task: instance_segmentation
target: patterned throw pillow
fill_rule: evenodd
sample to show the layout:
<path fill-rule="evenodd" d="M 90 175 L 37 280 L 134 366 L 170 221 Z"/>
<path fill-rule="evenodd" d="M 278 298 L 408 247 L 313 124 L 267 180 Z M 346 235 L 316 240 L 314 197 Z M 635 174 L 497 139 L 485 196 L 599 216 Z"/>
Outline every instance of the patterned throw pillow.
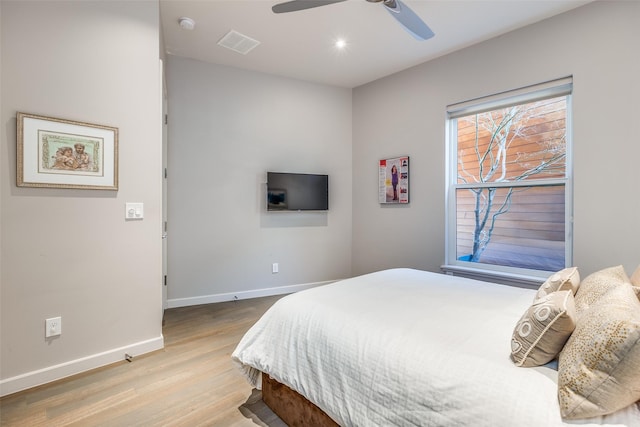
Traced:
<path fill-rule="evenodd" d="M 574 296 L 575 295 L 580 284 L 580 276 L 577 267 L 569 267 L 555 273 L 548 278 L 540 287 L 534 298 L 534 301 L 545 296 L 557 291 L 571 290 Z"/>
<path fill-rule="evenodd" d="M 571 290 L 555 292 L 536 300 L 520 319 L 513 332 L 511 344 L 512 349 L 511 358 L 517 366 L 527 367 L 544 365 L 554 359 L 559 354 L 575 327 L 575 317 L 574 298 Z"/>
<path fill-rule="evenodd" d="M 634 290 L 639 299 L 640 299 L 640 264 L 630 278 L 631 282 L 634 286 Z"/>
<path fill-rule="evenodd" d="M 634 272 L 631 277 L 631 283 L 635 286 L 640 286 L 640 265 L 639 265 Z"/>
<path fill-rule="evenodd" d="M 582 280 L 580 287 L 575 296 L 575 306 L 579 316 L 610 290 L 616 287 L 621 283 L 629 283 L 629 279 L 622 265 L 608 268 L 593 273 Z"/>
<path fill-rule="evenodd" d="M 584 279 L 576 297 L 576 309 L 578 305 L 578 295 L 586 302 L 578 316 L 576 328 L 559 355 L 558 395 L 562 416 L 568 419 L 585 418 L 609 414 L 632 404 L 640 399 L 640 302 L 633 291 L 633 287 L 629 281 L 622 279 L 618 268 L 611 268 L 596 273 L 597 280 Z"/>

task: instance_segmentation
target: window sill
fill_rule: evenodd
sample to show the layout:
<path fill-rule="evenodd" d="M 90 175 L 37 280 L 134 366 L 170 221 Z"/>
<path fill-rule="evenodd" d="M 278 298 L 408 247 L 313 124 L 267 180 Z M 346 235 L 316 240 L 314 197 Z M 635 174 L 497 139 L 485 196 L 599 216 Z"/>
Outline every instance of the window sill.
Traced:
<path fill-rule="evenodd" d="M 463 277 L 478 280 L 518 287 L 533 289 L 538 289 L 547 278 L 542 276 L 524 275 L 496 271 L 479 269 L 453 265 L 441 265 L 440 269 L 445 274 Z M 540 272 L 544 275 L 545 273 Z"/>

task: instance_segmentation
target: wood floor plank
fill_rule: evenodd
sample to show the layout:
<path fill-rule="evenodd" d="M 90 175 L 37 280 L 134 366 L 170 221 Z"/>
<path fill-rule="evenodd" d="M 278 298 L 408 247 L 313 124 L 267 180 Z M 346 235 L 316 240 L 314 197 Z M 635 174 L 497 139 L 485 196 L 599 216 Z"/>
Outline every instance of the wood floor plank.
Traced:
<path fill-rule="evenodd" d="M 135 358 L 131 363 L 121 362 L 8 396 L 0 398 L 0 423 L 3 427 L 26 426 L 128 426 L 161 426 L 165 427 L 200 426 L 244 427 L 251 426 L 284 427 L 284 423 L 262 402 L 260 392 L 252 389 L 237 366 L 229 358 L 242 336 L 269 307 L 282 296 L 268 297 L 166 310 L 163 325 L 165 349 Z"/>

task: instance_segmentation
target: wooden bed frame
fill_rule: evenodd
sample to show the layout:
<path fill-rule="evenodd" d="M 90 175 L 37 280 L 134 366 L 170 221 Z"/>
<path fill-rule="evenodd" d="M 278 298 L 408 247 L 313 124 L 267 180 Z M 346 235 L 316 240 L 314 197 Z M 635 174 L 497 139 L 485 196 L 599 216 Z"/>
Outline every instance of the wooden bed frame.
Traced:
<path fill-rule="evenodd" d="M 285 385 L 271 378 L 268 374 L 262 373 L 262 398 L 265 404 L 290 427 L 308 426 L 321 427 L 339 427 L 339 425 L 314 404 L 292 389 Z"/>

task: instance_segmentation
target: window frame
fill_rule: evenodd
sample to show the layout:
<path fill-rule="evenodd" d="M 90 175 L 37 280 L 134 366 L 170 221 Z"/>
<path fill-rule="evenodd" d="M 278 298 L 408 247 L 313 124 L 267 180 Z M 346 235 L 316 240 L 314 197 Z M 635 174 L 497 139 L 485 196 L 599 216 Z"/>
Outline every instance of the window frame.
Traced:
<path fill-rule="evenodd" d="M 572 108 L 573 78 L 569 76 L 563 78 L 454 104 L 447 106 L 445 129 L 446 178 L 445 187 L 445 263 L 441 268 L 445 273 L 529 287 L 537 286 L 554 272 L 457 260 L 457 214 L 456 191 L 460 189 L 476 188 L 523 187 L 538 187 L 554 185 L 564 185 L 565 219 L 565 267 L 573 265 L 573 155 Z M 565 176 L 560 178 L 544 178 L 527 181 L 494 182 L 467 184 L 458 182 L 457 119 L 469 115 L 561 96 L 566 96 L 566 105 Z"/>

